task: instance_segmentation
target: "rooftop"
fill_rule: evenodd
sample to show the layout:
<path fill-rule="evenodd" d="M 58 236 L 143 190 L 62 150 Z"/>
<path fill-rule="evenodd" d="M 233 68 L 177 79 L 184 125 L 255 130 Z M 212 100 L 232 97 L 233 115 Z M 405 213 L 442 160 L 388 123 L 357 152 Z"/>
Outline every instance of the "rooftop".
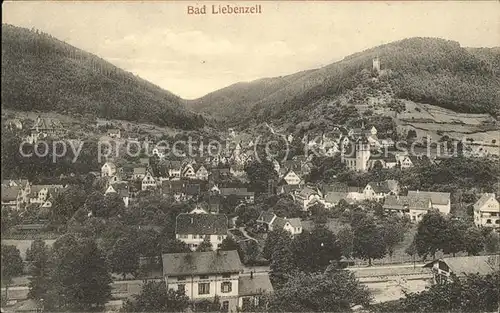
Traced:
<path fill-rule="evenodd" d="M 226 215 L 222 214 L 194 214 L 182 213 L 177 216 L 176 221 L 176 234 L 186 234 L 209 235 L 223 235 L 227 234 L 228 226 L 228 219 Z"/>
<path fill-rule="evenodd" d="M 190 252 L 186 253 L 164 254 L 162 255 L 163 267 L 163 276 L 175 276 L 192 275 L 209 274 L 232 273 L 240 272 L 242 269 L 242 265 L 237 251 L 222 251 L 203 252 Z"/>

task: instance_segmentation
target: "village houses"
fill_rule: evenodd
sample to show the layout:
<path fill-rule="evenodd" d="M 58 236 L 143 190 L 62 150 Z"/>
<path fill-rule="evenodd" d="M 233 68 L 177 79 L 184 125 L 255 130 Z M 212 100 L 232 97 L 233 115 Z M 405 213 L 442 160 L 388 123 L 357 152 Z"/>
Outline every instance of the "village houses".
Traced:
<path fill-rule="evenodd" d="M 193 252 L 204 240 L 209 240 L 215 250 L 219 248 L 223 240 L 227 237 L 228 223 L 228 219 L 226 215 L 222 214 L 210 214 L 205 211 L 200 213 L 182 213 L 177 216 L 176 221 L 176 238 L 186 243 Z"/>
<path fill-rule="evenodd" d="M 476 226 L 481 227 L 487 227 L 500 228 L 500 205 L 494 193 L 484 193 L 477 201 L 474 205 L 474 222 Z"/>

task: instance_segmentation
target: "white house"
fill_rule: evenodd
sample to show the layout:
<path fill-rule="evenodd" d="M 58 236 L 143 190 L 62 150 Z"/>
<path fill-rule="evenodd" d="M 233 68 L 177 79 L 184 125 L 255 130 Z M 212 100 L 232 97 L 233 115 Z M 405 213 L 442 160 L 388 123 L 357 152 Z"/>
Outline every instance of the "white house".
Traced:
<path fill-rule="evenodd" d="M 101 168 L 101 176 L 104 177 L 109 177 L 115 175 L 117 171 L 116 165 L 114 163 L 110 162 L 105 162 Z"/>
<path fill-rule="evenodd" d="M 226 215 L 222 214 L 196 214 L 180 213 L 176 219 L 176 238 L 184 242 L 194 251 L 205 239 L 209 240 L 212 245 L 214 250 L 218 249 L 223 240 L 227 237 L 228 223 L 228 219 Z"/>
<path fill-rule="evenodd" d="M 441 214 L 448 215 L 451 209 L 451 204 L 450 193 L 441 192 L 437 192 L 423 191 L 415 190 L 417 191 L 408 191 L 408 197 L 416 197 L 430 200 L 430 206 L 435 209 L 438 209 Z"/>
<path fill-rule="evenodd" d="M 203 180 L 208 180 L 209 173 L 207 169 L 204 165 L 200 165 L 196 170 L 196 174 L 195 175 L 196 179 Z"/>
<path fill-rule="evenodd" d="M 118 194 L 122 199 L 124 203 L 125 207 L 128 207 L 130 203 L 130 195 L 128 185 L 126 182 L 118 182 L 120 183 L 111 184 L 109 185 L 104 194 L 106 195 L 114 193 Z"/>
<path fill-rule="evenodd" d="M 283 178 L 289 186 L 290 185 L 299 185 L 301 181 L 301 179 L 293 170 L 289 170 L 284 176 Z"/>
<path fill-rule="evenodd" d="M 292 237 L 296 235 L 301 234 L 303 230 L 301 222 L 302 221 L 298 218 L 289 218 L 291 219 L 276 217 L 271 224 L 271 230 L 283 229 L 284 230 L 289 232 L 292 236 Z"/>
<path fill-rule="evenodd" d="M 500 227 L 500 206 L 499 202 L 496 198 L 494 193 L 484 193 L 478 200 L 474 205 L 474 222 L 476 226 L 481 227 L 493 227 L 497 228 Z"/>
<path fill-rule="evenodd" d="M 157 186 L 157 181 L 153 176 L 150 171 L 147 171 L 141 182 L 141 190 L 155 189 Z"/>
<path fill-rule="evenodd" d="M 194 302 L 195 307 L 198 300 L 207 300 L 212 301 L 216 295 L 219 297 L 221 306 L 220 311 L 225 312 L 234 312 L 253 302 L 257 303 L 262 295 L 272 293 L 273 289 L 267 273 L 259 273 L 259 275 L 249 274 L 243 274 L 243 268 L 237 251 L 221 251 L 211 252 L 199 252 L 168 254 L 162 254 L 164 280 L 168 289 L 179 290 L 184 291 L 185 295 Z"/>

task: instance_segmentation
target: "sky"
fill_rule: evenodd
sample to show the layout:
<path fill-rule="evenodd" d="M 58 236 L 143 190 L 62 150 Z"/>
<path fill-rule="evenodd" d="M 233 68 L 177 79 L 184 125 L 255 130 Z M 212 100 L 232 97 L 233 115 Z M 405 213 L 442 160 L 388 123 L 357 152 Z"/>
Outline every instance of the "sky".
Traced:
<path fill-rule="evenodd" d="M 138 75 L 186 99 L 193 99 L 237 82 L 284 75 L 327 65 L 351 54 L 382 44 L 410 37 L 437 37 L 458 41 L 462 46 L 479 47 L 500 46 L 500 1 L 389 2 L 309 1 L 216 2 L 176 1 L 94 1 L 90 2 L 56 1 L 8 1 L 3 3 L 2 17 L 4 23 L 30 28 L 36 28 L 72 45 L 97 55 L 119 67 Z M 240 6 L 261 4 L 262 13 L 251 15 L 187 15 L 187 6 L 207 5 L 209 12 L 211 4 Z"/>

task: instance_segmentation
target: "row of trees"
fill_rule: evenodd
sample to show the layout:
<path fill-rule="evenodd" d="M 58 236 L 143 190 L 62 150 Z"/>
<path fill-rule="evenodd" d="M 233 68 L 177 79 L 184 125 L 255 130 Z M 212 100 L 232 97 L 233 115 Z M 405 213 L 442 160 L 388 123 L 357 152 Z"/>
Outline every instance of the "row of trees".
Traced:
<path fill-rule="evenodd" d="M 448 219 L 435 210 L 424 215 L 417 228 L 417 232 L 412 243 L 407 249 L 407 253 L 411 255 L 418 255 L 424 259 L 428 256 L 435 258 L 436 252 L 441 251 L 447 254 L 455 255 L 460 252 L 465 252 L 469 255 L 477 255 L 484 251 L 491 253 L 499 252 L 500 244 L 500 237 L 490 229 L 480 229 L 462 220 Z"/>
<path fill-rule="evenodd" d="M 105 256 L 94 240 L 74 234 L 66 234 L 58 239 L 50 249 L 43 240 L 35 240 L 26 254 L 26 259 L 28 263 L 28 272 L 30 276 L 29 289 L 29 298 L 43 301 L 44 309 L 54 311 L 92 311 L 101 310 L 106 302 L 111 298 L 111 285 L 112 279 Z M 14 246 L 2 246 L 2 282 L 9 284 L 12 278 L 22 274 L 22 262 L 18 251 Z M 8 278 L 5 282 L 4 277 Z"/>

